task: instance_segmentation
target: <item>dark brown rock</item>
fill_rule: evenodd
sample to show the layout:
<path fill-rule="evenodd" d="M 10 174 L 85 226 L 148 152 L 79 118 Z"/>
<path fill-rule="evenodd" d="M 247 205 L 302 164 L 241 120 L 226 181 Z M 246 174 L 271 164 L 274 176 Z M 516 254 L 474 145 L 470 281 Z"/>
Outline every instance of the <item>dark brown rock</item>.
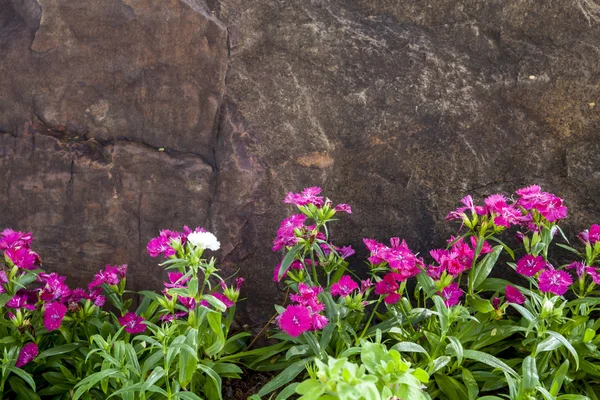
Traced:
<path fill-rule="evenodd" d="M 160 270 L 144 252 L 145 243 L 161 228 L 180 229 L 183 224 L 205 226 L 214 231 L 222 242 L 222 266 L 247 278 L 245 320 L 258 325 L 269 317 L 280 292 L 270 279 L 280 256 L 270 252 L 270 243 L 280 221 L 291 209 L 280 203 L 286 192 L 320 184 L 333 201 L 353 204 L 354 214 L 342 219 L 332 231 L 339 244 L 350 243 L 364 255 L 361 238 L 405 237 L 412 248 L 422 252 L 441 244 L 454 229 L 442 220 L 466 192 L 480 197 L 534 183 L 565 198 L 572 211 L 567 224 L 575 232 L 600 219 L 598 146 L 600 113 L 600 23 L 590 1 L 510 0 L 433 0 L 288 1 L 268 0 L 87 0 L 11 0 L 0 3 L 0 112 L 2 185 L 0 225 L 34 231 L 47 265 L 85 281 L 105 263 L 131 263 L 135 289 L 160 282 Z"/>

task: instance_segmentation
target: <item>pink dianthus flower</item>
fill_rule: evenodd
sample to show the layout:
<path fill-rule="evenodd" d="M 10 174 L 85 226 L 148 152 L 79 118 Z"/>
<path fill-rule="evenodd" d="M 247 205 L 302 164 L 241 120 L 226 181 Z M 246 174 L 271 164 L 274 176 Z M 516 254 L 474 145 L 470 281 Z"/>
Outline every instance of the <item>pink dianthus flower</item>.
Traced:
<path fill-rule="evenodd" d="M 312 327 L 312 321 L 309 309 L 303 306 L 297 305 L 289 305 L 286 309 L 278 318 L 278 325 L 281 330 L 293 337 L 297 337 L 306 331 L 310 330 Z"/>
<path fill-rule="evenodd" d="M 567 291 L 569 287 L 573 282 L 571 277 L 566 272 L 557 270 L 546 270 L 540 274 L 538 279 L 539 287 L 540 291 L 544 293 L 549 292 L 559 296 L 561 296 Z"/>
<path fill-rule="evenodd" d="M 359 288 L 358 284 L 348 275 L 343 275 L 338 282 L 334 283 L 331 287 L 331 292 L 332 296 L 339 296 L 346 297 Z"/>
<path fill-rule="evenodd" d="M 17 361 L 15 365 L 16 367 L 20 368 L 32 361 L 38 354 L 38 346 L 33 342 L 29 342 L 23 346 L 19 354 Z"/>
<path fill-rule="evenodd" d="M 142 333 L 146 330 L 146 326 L 143 322 L 145 321 L 143 317 L 139 316 L 132 312 L 128 312 L 123 316 L 118 319 L 120 324 L 125 327 L 125 331 L 129 333 L 134 334 Z"/>
<path fill-rule="evenodd" d="M 44 311 L 44 324 L 45 328 L 49 331 L 57 330 L 60 326 L 65 315 L 67 311 L 67 307 L 61 303 L 53 302 L 47 304 Z"/>

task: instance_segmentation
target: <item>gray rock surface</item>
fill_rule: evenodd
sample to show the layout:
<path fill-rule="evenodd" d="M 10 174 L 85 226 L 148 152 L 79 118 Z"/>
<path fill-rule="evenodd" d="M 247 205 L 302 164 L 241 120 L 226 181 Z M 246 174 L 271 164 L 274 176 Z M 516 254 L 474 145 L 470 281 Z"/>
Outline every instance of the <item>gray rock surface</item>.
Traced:
<path fill-rule="evenodd" d="M 145 243 L 162 228 L 181 229 L 182 224 L 205 226 L 215 232 L 223 244 L 220 254 L 225 271 L 247 277 L 244 319 L 256 327 L 268 318 L 279 292 L 270 277 L 279 257 L 269 251 L 278 222 L 291 210 L 280 203 L 286 192 L 320 184 L 333 201 L 353 204 L 354 214 L 340 221 L 333 232 L 339 243 L 353 244 L 363 256 L 361 237 L 404 236 L 412 248 L 422 252 L 439 245 L 452 230 L 442 219 L 467 192 L 479 197 L 536 183 L 564 198 L 572 211 L 568 223 L 573 233 L 600 219 L 600 103 L 600 16 L 593 0 L 427 0 L 314 0 L 300 1 L 266 0 L 10 0 L 0 3 L 0 131 L 2 180 L 0 225 L 33 231 L 46 266 L 64 272 L 82 284 L 105 263 L 130 263 L 134 290 L 160 284 L 162 271 L 144 252 Z"/>

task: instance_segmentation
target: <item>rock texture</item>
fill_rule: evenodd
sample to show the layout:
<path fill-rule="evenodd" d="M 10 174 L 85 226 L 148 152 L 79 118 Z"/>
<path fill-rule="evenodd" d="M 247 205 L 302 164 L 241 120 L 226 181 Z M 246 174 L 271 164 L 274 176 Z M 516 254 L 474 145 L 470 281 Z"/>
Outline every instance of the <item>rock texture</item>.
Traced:
<path fill-rule="evenodd" d="M 8 0 L 0 4 L 0 129 L 2 181 L 0 225 L 33 231 L 46 265 L 84 282 L 105 263 L 130 263 L 136 289 L 160 283 L 161 271 L 144 252 L 145 243 L 161 228 L 181 228 L 182 224 L 207 226 L 220 236 L 224 269 L 247 277 L 245 321 L 258 325 L 269 317 L 279 290 L 270 280 L 279 256 L 270 252 L 270 242 L 281 218 L 290 210 L 280 203 L 286 192 L 320 184 L 334 201 L 352 203 L 355 213 L 339 222 L 333 234 L 340 241 L 361 248 L 361 237 L 403 236 L 419 252 L 440 244 L 451 229 L 442 219 L 465 193 L 482 196 L 535 183 L 564 197 L 573 211 L 568 222 L 574 232 L 600 220 L 600 90 L 600 28 L 598 6 L 591 0 L 430 0 L 309 0 L 305 1 L 259 0 L 86 0 Z"/>

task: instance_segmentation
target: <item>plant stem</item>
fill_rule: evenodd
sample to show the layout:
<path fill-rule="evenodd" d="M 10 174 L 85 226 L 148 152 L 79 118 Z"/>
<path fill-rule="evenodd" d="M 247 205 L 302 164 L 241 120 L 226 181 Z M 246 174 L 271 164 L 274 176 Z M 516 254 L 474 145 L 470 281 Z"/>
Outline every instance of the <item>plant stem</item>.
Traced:
<path fill-rule="evenodd" d="M 360 339 L 362 339 L 366 333 L 367 329 L 368 329 L 377 309 L 381 303 L 382 297 L 380 296 L 372 311 L 362 332 L 359 338 Z"/>

